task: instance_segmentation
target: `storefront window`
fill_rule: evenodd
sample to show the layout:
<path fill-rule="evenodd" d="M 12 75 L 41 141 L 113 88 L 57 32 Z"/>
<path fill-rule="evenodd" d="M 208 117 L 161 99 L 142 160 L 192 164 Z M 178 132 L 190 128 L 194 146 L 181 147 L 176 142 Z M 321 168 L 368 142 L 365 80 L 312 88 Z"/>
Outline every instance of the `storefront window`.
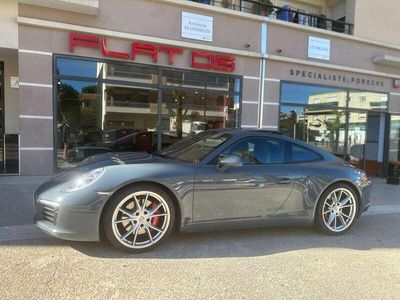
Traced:
<path fill-rule="evenodd" d="M 0 174 L 3 174 L 5 165 L 4 162 L 4 77 L 4 73 L 3 68 L 4 70 L 4 66 L 3 62 L 0 62 Z"/>
<path fill-rule="evenodd" d="M 323 149 L 324 150 L 340 155 L 345 153 L 345 128 L 346 118 L 344 110 L 325 109 L 323 108 L 283 105 L 281 106 L 280 123 L 280 129 L 282 133 L 291 137 L 310 143 Z"/>
<path fill-rule="evenodd" d="M 348 138 L 347 145 L 349 157 L 353 165 L 359 168 L 363 168 L 364 164 L 365 154 L 365 146 L 367 129 L 367 125 L 368 113 L 366 112 L 355 112 L 349 111 L 348 132 Z"/>
<path fill-rule="evenodd" d="M 56 71 L 57 75 L 66 76 L 86 77 L 89 78 L 97 78 L 102 65 L 95 61 L 87 60 L 80 60 L 68 58 L 60 57 L 56 59 L 57 61 Z"/>
<path fill-rule="evenodd" d="M 153 152 L 170 145 L 182 138 L 212 128 L 238 127 L 241 79 L 233 76 L 165 69 L 142 65 L 126 64 L 58 57 L 56 61 L 57 103 L 57 158 L 59 167 L 70 167 L 92 155 L 114 151 L 140 151 Z M 160 83 L 158 74 L 163 74 Z"/>
<path fill-rule="evenodd" d="M 323 106 L 338 107 L 345 108 L 347 99 L 347 92 L 348 91 L 334 88 L 316 86 L 286 83 L 282 84 L 281 97 L 281 102 L 301 105 L 312 106 Z"/>
<path fill-rule="evenodd" d="M 389 163 L 389 176 L 394 177 L 400 177 L 400 116 L 398 115 L 392 115 L 391 117 L 390 130 L 389 151 L 389 155 L 388 159 Z"/>
<path fill-rule="evenodd" d="M 315 145 L 327 151 L 340 155 L 345 155 L 345 139 L 346 117 L 347 91 L 333 88 L 287 83 L 282 84 L 281 97 L 280 129 L 283 133 L 292 137 Z"/>
<path fill-rule="evenodd" d="M 234 103 L 234 97 L 228 94 L 199 91 L 192 92 L 173 89 L 165 89 L 163 93 L 162 114 L 162 147 L 168 146 L 176 140 L 204 131 L 208 129 L 236 127 L 238 120 L 238 111 L 239 103 Z"/>
<path fill-rule="evenodd" d="M 360 91 L 349 91 L 349 108 L 359 109 L 372 110 L 383 110 L 387 109 L 388 105 L 388 98 L 387 94 L 375 93 Z"/>
<path fill-rule="evenodd" d="M 235 81 L 235 77 L 218 74 L 212 74 L 197 72 L 193 72 L 170 70 L 164 70 L 162 76 L 162 82 L 163 86 L 167 87 L 192 88 L 196 88 L 213 91 L 219 91 L 227 93 L 232 92 L 230 93 L 236 92 L 235 87 L 236 83 Z"/>
<path fill-rule="evenodd" d="M 379 111 L 386 110 L 388 98 L 386 94 L 373 93 L 364 91 L 350 91 L 327 87 L 314 86 L 301 84 L 283 83 L 281 87 L 281 99 L 280 130 L 285 134 L 312 144 L 322 149 L 347 159 L 353 164 L 359 168 L 363 168 L 365 157 L 365 149 L 368 119 L 374 115 L 380 116 Z M 369 134 L 372 134 L 372 127 Z"/>

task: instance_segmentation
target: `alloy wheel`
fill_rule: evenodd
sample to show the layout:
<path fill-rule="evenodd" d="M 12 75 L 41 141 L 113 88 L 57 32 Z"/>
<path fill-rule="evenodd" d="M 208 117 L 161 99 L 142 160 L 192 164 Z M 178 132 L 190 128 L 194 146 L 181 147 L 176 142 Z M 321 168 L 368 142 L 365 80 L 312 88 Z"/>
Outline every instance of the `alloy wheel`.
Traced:
<path fill-rule="evenodd" d="M 113 212 L 112 221 L 112 227 L 114 235 L 118 242 L 127 247 L 134 249 L 142 249 L 150 247 L 160 241 L 167 231 L 171 220 L 171 215 L 169 207 L 165 199 L 156 193 L 149 191 L 139 191 L 129 195 L 122 199 Z"/>
<path fill-rule="evenodd" d="M 351 226 L 356 216 L 357 207 L 357 203 L 356 199 L 354 195 L 349 189 L 343 188 L 337 188 L 330 193 L 326 198 L 323 205 L 322 214 L 322 218 L 327 228 L 333 232 L 338 233 L 344 231 Z"/>

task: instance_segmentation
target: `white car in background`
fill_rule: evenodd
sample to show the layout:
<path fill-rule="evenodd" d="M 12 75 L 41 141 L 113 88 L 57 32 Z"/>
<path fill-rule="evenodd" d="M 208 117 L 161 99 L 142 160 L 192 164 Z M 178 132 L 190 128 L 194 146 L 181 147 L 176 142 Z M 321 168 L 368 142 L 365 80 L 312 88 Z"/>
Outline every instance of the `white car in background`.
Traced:
<path fill-rule="evenodd" d="M 329 135 L 325 133 L 319 136 L 315 136 L 315 141 L 318 142 L 328 142 L 329 140 Z"/>

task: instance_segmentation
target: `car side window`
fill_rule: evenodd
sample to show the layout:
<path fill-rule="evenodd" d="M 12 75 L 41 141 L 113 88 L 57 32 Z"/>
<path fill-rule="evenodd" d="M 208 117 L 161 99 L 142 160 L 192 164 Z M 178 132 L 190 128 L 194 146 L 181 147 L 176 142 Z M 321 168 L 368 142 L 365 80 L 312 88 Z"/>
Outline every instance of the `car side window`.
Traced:
<path fill-rule="evenodd" d="M 243 139 L 234 144 L 225 151 L 224 154 L 229 155 L 235 155 L 241 157 L 245 165 L 256 164 L 271 164 L 284 163 L 285 149 L 285 143 L 286 142 L 271 138 L 256 137 L 252 137 Z"/>
<path fill-rule="evenodd" d="M 288 162 L 295 163 L 304 162 L 308 162 L 320 160 L 322 159 L 320 155 L 314 152 L 313 151 L 297 145 L 290 143 L 289 149 L 292 149 L 289 152 Z"/>

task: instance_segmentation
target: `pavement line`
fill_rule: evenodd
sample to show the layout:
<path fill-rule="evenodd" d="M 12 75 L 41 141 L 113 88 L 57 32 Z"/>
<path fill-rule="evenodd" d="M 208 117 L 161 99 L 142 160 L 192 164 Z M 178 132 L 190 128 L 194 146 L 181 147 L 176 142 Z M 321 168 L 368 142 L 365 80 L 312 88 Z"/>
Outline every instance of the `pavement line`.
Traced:
<path fill-rule="evenodd" d="M 22 240 L 50 238 L 51 237 L 43 232 L 33 224 L 28 224 L 24 225 L 18 225 L 6 226 L 0 227 L 0 242 L 12 241 L 17 240 Z M 380 206 L 371 206 L 366 215 L 369 216 L 379 215 L 394 214 L 400 214 L 400 205 L 384 205 Z"/>
<path fill-rule="evenodd" d="M 16 225 L 0 227 L 0 242 L 19 240 L 35 239 L 40 238 L 49 238 L 49 235 L 48 235 L 43 232 L 33 224 L 28 224 L 24 225 Z"/>

